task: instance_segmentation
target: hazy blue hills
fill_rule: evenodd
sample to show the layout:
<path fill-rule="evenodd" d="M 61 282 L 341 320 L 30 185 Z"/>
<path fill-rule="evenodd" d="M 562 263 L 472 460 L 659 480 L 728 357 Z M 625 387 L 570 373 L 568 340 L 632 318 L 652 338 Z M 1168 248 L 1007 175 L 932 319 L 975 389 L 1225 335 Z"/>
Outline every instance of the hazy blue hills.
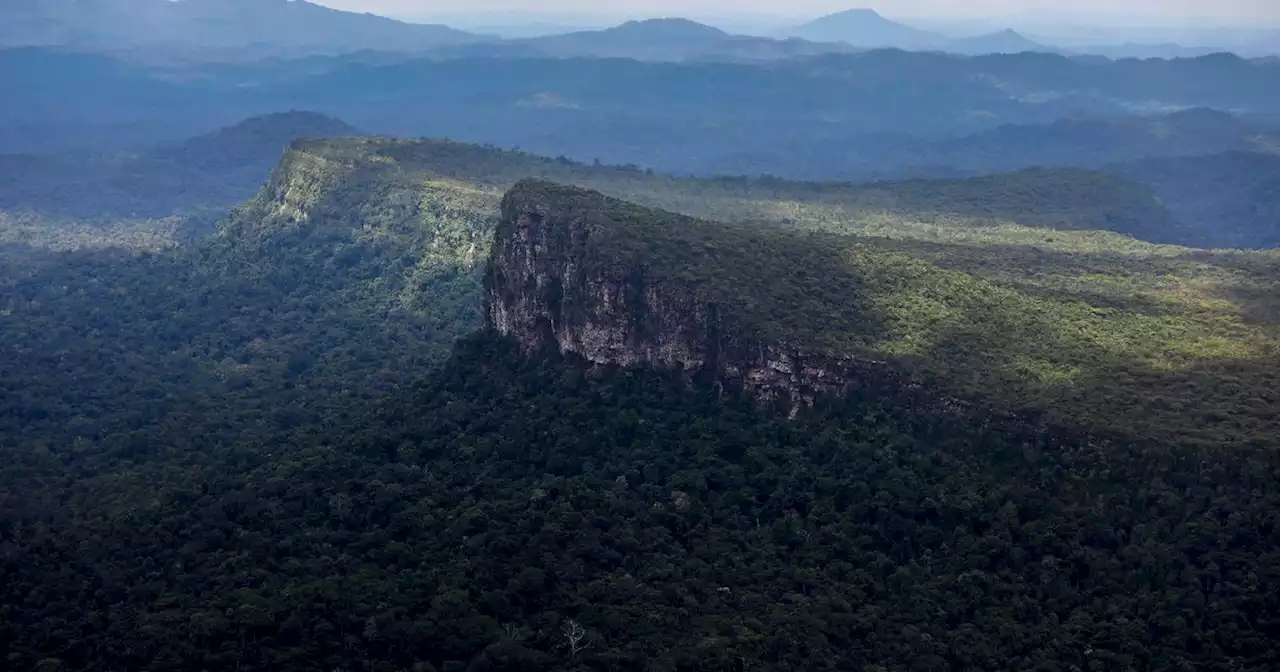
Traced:
<path fill-rule="evenodd" d="M 66 138 L 64 149 L 96 144 L 87 128 L 100 127 L 106 142 L 125 124 L 141 134 L 153 126 L 164 141 L 233 123 L 242 118 L 282 109 L 310 109 L 343 119 L 369 132 L 406 136 L 439 136 L 518 147 L 541 153 L 682 172 L 719 171 L 728 155 L 753 154 L 776 158 L 768 172 L 791 174 L 811 157 L 781 154 L 780 146 L 818 146 L 852 155 L 865 136 L 904 134 L 937 142 L 1014 125 L 1047 125 L 1065 117 L 1117 118 L 1197 107 L 1252 110 L 1261 118 L 1280 112 L 1280 70 L 1227 55 L 1169 61 L 1086 62 L 1052 54 L 991 55 L 971 58 L 931 53 L 883 50 L 773 62 L 768 67 L 735 63 L 649 63 L 620 59 L 541 58 L 372 61 L 367 57 L 266 61 L 250 67 L 186 66 L 178 72 L 95 56 L 64 54 L 38 49 L 0 51 L 0 71 L 8 94 L 0 102 L 0 152 L 35 151 Z"/>
<path fill-rule="evenodd" d="M 297 138 L 359 135 L 359 131 L 339 120 L 315 113 L 294 111 L 250 118 L 237 124 L 178 143 L 138 153 L 32 155 L 0 155 L 0 160 L 5 166 L 0 183 L 0 208 L 7 210 L 21 209 L 86 217 L 121 215 L 152 217 L 171 215 L 175 210 L 213 204 L 226 208 L 250 197 L 277 164 L 281 151 Z"/>
<path fill-rule="evenodd" d="M 212 222 L 235 205 L 249 198 L 270 174 L 284 148 L 299 137 L 322 138 L 355 135 L 360 131 L 336 119 L 310 112 L 289 112 L 249 118 L 235 125 L 181 142 L 135 153 L 71 153 L 47 155 L 0 155 L 0 243 L 29 242 L 55 247 L 77 247 L 88 242 L 101 242 L 115 237 L 138 246 L 161 247 L 207 232 Z"/>
<path fill-rule="evenodd" d="M 823 54 L 853 52 L 856 48 L 844 43 L 826 43 L 797 39 L 779 39 L 731 34 L 718 28 L 682 18 L 662 18 L 627 22 L 610 28 L 464 45 L 436 50 L 436 57 L 571 58 L 627 58 L 645 61 L 767 61 Z"/>
<path fill-rule="evenodd" d="M 959 40 L 888 19 L 871 9 L 855 9 L 834 13 L 776 33 L 777 39 L 737 35 L 679 17 L 631 21 L 604 30 L 578 30 L 541 24 L 521 30 L 499 29 L 493 34 L 470 33 L 443 25 L 408 23 L 373 14 L 342 11 L 302 0 L 34 0 L 0 7 L 0 47 L 51 46 L 118 53 L 161 62 L 176 57 L 205 61 L 248 62 L 265 57 L 341 54 L 370 50 L 448 58 L 475 56 L 512 58 L 535 57 L 613 57 L 668 61 L 702 60 L 747 61 L 776 60 L 878 48 L 942 51 L 970 55 L 1032 51 L 1063 51 L 1008 29 Z M 1081 46 L 1069 52 L 1112 58 L 1197 57 L 1216 50 L 1168 43 Z M 1264 32 L 1256 47 L 1240 43 L 1241 54 L 1259 55 L 1269 53 Z"/>
<path fill-rule="evenodd" d="M 914 28 L 885 18 L 872 9 L 853 9 L 824 16 L 786 31 L 785 35 L 821 42 L 846 42 L 857 47 L 874 48 L 927 49 L 942 47 L 948 40 L 943 35 Z"/>
<path fill-rule="evenodd" d="M 1189 242 L 1198 246 L 1224 248 L 1235 247 L 1280 248 L 1280 155 L 1264 153 L 1235 151 L 1211 155 L 1139 159 L 1105 166 L 1103 171 L 1150 186 L 1160 198 L 1181 220 L 1192 224 Z"/>
<path fill-rule="evenodd" d="M 945 47 L 946 51 L 963 54 L 973 55 L 992 54 L 1013 54 L 1025 52 L 1056 52 L 1056 48 L 1050 47 L 1030 39 L 1011 29 L 948 42 Z"/>
<path fill-rule="evenodd" d="M 1031 51 L 1052 52 L 1057 50 L 1032 40 L 1012 30 L 1006 30 L 960 39 L 951 39 L 939 33 L 927 31 L 887 19 L 872 9 L 854 9 L 824 16 L 786 31 L 786 35 L 822 42 L 845 42 L 861 48 L 895 48 L 907 50 L 933 50 L 966 55 L 997 54 L 1012 54 Z"/>
<path fill-rule="evenodd" d="M 0 9 L 0 45 L 57 45 L 96 48 L 125 49 L 163 47 L 181 51 L 208 49 L 222 50 L 249 47 L 284 53 L 330 53 L 372 48 L 411 51 L 423 51 L 444 45 L 479 40 L 479 37 L 441 25 L 410 24 L 371 14 L 342 11 L 300 0 L 84 0 L 38 0 Z"/>
<path fill-rule="evenodd" d="M 911 165 L 913 154 L 917 165 L 947 166 L 957 170 L 975 172 L 1016 169 L 1030 165 L 1063 165 L 1090 166 L 1142 157 L 1180 156 L 1215 153 L 1230 150 L 1265 150 L 1265 129 L 1245 122 L 1229 114 L 1203 108 L 1196 108 L 1166 115 L 1122 118 L 1066 118 L 1042 125 L 1006 125 L 974 135 L 934 142 L 902 143 L 900 156 L 893 156 L 891 146 L 876 160 L 897 165 Z"/>

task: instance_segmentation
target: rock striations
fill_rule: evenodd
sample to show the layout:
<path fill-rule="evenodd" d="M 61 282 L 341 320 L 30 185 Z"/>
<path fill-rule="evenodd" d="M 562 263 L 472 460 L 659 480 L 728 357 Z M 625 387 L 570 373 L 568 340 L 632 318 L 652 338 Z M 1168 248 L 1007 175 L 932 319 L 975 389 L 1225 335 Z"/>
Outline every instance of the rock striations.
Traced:
<path fill-rule="evenodd" d="M 766 336 L 742 310 L 700 272 L 697 258 L 663 259 L 664 254 L 713 247 L 706 234 L 728 226 L 641 207 L 586 190 L 529 179 L 514 186 L 505 197 L 486 276 L 486 320 L 489 328 L 514 338 L 529 352 L 550 346 L 600 365 L 647 366 L 714 375 L 717 379 L 737 385 L 762 398 L 811 403 L 817 395 L 842 393 L 857 362 L 854 358 L 825 355 Z"/>

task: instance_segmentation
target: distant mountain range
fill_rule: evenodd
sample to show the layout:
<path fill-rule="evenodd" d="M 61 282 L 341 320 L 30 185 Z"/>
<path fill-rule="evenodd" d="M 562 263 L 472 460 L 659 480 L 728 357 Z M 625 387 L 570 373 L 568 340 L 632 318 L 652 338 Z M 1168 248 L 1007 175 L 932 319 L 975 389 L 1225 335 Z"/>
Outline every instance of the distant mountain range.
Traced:
<path fill-rule="evenodd" d="M 898 134 L 874 134 L 833 142 L 826 140 L 796 141 L 771 153 L 727 153 L 711 171 L 720 174 L 756 174 L 791 165 L 782 156 L 805 156 L 805 164 L 787 175 L 810 179 L 886 177 L 950 177 L 1010 171 L 1036 166 L 1101 168 L 1106 165 L 1140 159 L 1159 159 L 1234 152 L 1266 154 L 1280 158 L 1280 135 L 1225 113 L 1207 109 L 1193 109 L 1162 116 L 1113 119 L 1089 118 L 1064 118 L 1048 124 L 1011 124 L 961 137 L 929 140 Z"/>
<path fill-rule="evenodd" d="M 946 45 L 945 50 L 954 53 L 970 55 L 995 54 L 1008 54 L 1028 52 L 1039 52 L 1052 53 L 1060 50 L 1034 41 L 1011 29 L 989 34 L 952 41 Z"/>
<path fill-rule="evenodd" d="M 24 212 L 54 219 L 98 221 L 126 218 L 194 217 L 206 221 L 251 196 L 270 173 L 283 149 L 298 137 L 314 138 L 359 135 L 360 131 L 342 121 L 317 113 L 293 111 L 254 117 L 228 127 L 183 141 L 136 153 L 74 153 L 54 155 L 0 154 L 0 212 Z"/>
<path fill-rule="evenodd" d="M 1068 51 L 1009 29 L 958 39 L 890 20 L 870 9 L 855 9 L 828 15 L 768 37 L 739 35 L 680 17 L 631 21 L 606 29 L 554 33 L 554 27 L 543 26 L 520 37 L 518 29 L 500 31 L 508 38 L 462 31 L 442 25 L 408 23 L 370 14 L 341 11 L 302 0 L 35 0 L 0 5 L 0 46 L 60 46 L 92 51 L 130 52 L 167 57 L 249 61 L 265 57 L 340 54 L 369 50 L 446 58 L 473 57 L 530 58 L 614 57 L 651 61 L 764 61 L 883 48 L 975 55 L 995 53 L 1044 52 L 1100 55 L 1114 58 L 1195 57 L 1215 50 L 1169 44 L 1100 46 Z"/>
<path fill-rule="evenodd" d="M 123 127 L 133 133 L 156 132 L 156 138 L 134 136 L 135 146 L 189 136 L 271 110 L 310 109 L 340 118 L 370 132 L 398 136 L 442 136 L 591 161 L 595 159 L 680 173 L 769 174 L 802 178 L 862 178 L 940 166 L 980 170 L 1004 161 L 1098 162 L 1172 153 L 1194 146 L 1187 138 L 1221 137 L 1204 151 L 1244 148 L 1231 116 L 1206 114 L 1206 130 L 1181 131 L 1198 117 L 1120 121 L 1198 107 L 1254 111 L 1247 123 L 1266 126 L 1280 114 L 1280 69 L 1225 55 L 1173 61 L 1091 61 L 1050 54 L 987 55 L 978 57 L 886 50 L 775 61 L 766 67 L 719 62 L 649 63 L 630 59 L 516 58 L 405 59 L 394 63 L 372 63 L 369 56 L 264 61 L 246 65 L 183 66 L 179 72 L 104 57 L 36 49 L 1 51 L 0 153 L 110 148 Z M 971 145 L 962 138 L 1021 125 Z"/>
<path fill-rule="evenodd" d="M 952 39 L 942 34 L 923 30 L 887 19 L 872 9 L 854 9 L 825 16 L 783 32 L 787 36 L 830 42 L 844 42 L 859 48 L 895 48 L 907 50 L 928 50 L 970 55 L 994 53 L 1055 52 L 1060 50 L 1032 40 L 1012 30 L 1005 30 L 963 39 Z"/>
<path fill-rule="evenodd" d="M 872 9 L 854 9 L 824 16 L 784 32 L 787 36 L 822 42 L 845 42 L 858 47 L 869 48 L 933 49 L 941 48 L 949 40 L 941 34 L 920 30 L 885 18 Z"/>
<path fill-rule="evenodd" d="M 0 46 L 59 45 L 107 49 L 139 48 L 230 49 L 268 45 L 278 52 L 334 53 L 365 49 L 424 51 L 446 45 L 478 41 L 484 38 L 441 25 L 410 24 L 375 15 L 341 11 L 302 0 L 25 0 L 0 4 Z"/>
<path fill-rule="evenodd" d="M 732 34 L 717 28 L 682 18 L 662 18 L 627 22 L 607 29 L 579 31 L 556 35 L 464 45 L 437 51 L 450 56 L 491 56 L 571 58 L 575 57 L 628 58 L 645 61 L 725 60 L 772 60 L 832 53 L 849 53 L 857 50 L 846 43 L 826 43 L 797 39 L 782 40 Z"/>

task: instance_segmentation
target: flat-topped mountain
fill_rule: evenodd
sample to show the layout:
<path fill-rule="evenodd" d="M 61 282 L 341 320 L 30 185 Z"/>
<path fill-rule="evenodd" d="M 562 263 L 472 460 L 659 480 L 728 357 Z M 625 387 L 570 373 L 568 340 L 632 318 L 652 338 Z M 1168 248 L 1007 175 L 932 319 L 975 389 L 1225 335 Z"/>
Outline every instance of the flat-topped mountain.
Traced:
<path fill-rule="evenodd" d="M 1261 297 L 1280 279 L 1273 253 L 1209 252 L 1145 243 L 1106 229 L 1151 236 L 1176 235 L 1180 225 L 1148 189 L 1089 171 L 1039 169 L 970 179 L 853 185 L 734 179 L 683 179 L 439 141 L 344 139 L 295 143 L 261 194 L 232 217 L 216 239 L 231 268 L 264 269 L 254 282 L 272 282 L 313 268 L 334 268 L 327 285 L 347 277 L 342 302 L 376 312 L 411 309 L 442 325 L 439 336 L 479 326 L 483 301 L 482 277 L 495 231 L 514 231 L 536 219 L 547 225 L 545 251 L 586 231 L 604 234 L 586 247 L 567 247 L 551 266 L 500 236 L 497 259 L 522 259 L 520 269 L 490 283 L 490 321 L 597 359 L 623 364 L 654 363 L 690 368 L 738 353 L 736 380 L 756 380 L 767 396 L 807 398 L 839 387 L 845 363 L 888 362 L 890 378 L 907 376 L 946 398 L 1047 415 L 1056 422 L 1156 439 L 1177 433 L 1186 440 L 1245 441 L 1268 423 L 1261 406 L 1245 403 L 1240 395 L 1268 394 L 1275 313 Z M 1169 412 L 1191 384 L 1200 386 L 1204 413 L 1189 415 Z M 790 377 L 815 361 L 844 362 L 805 383 Z M 541 289 L 507 305 L 493 300 L 522 286 Z M 529 175 L 577 188 L 523 182 L 499 208 L 504 193 Z M 574 302 L 561 305 L 577 322 L 550 317 L 555 295 Z M 627 307 L 670 306 L 654 315 L 626 313 Z M 709 328 L 729 345 L 707 349 Z M 565 333 L 566 324 L 600 326 Z M 558 271 L 531 272 L 529 263 Z"/>
<path fill-rule="evenodd" d="M 487 265 L 485 303 L 486 326 L 533 351 L 548 347 L 603 365 L 647 366 L 723 376 L 760 397 L 812 402 L 817 394 L 841 394 L 856 360 L 834 357 L 817 347 L 818 340 L 835 335 L 810 330 L 818 313 L 845 318 L 852 340 L 869 341 L 879 327 L 861 323 L 860 274 L 840 264 L 820 239 L 752 227 L 732 227 L 653 209 L 646 209 L 583 189 L 527 179 L 514 186 L 503 199 L 501 218 Z M 832 271 L 809 274 L 804 268 Z"/>
<path fill-rule="evenodd" d="M 531 670 L 608 669 L 734 670 L 1270 669 L 1280 605 L 1266 597 L 1280 560 L 1276 411 L 1280 406 L 1280 260 L 1275 252 L 1206 251 L 1145 243 L 1104 229 L 1162 226 L 1161 203 L 1143 187 L 1091 171 L 1039 169 L 976 179 L 852 185 L 757 179 L 686 179 L 446 142 L 350 138 L 293 142 L 263 190 L 203 242 L 150 253 L 0 249 L 0 398 L 0 604 L 0 637 L 10 669 L 304 669 Z M 786 400 L 795 414 L 779 414 L 758 399 Z"/>
<path fill-rule="evenodd" d="M 841 395 L 853 380 L 880 379 L 888 393 L 923 384 L 938 405 L 992 404 L 1007 411 L 1044 413 L 1056 423 L 1153 439 L 1171 430 L 1185 442 L 1200 432 L 1159 409 L 1187 386 L 1217 372 L 1261 395 L 1280 372 L 1265 363 L 1280 343 L 1268 328 L 1245 328 L 1232 338 L 1213 324 L 1235 309 L 1215 305 L 1212 292 L 1152 315 L 1148 302 L 1161 294 L 1159 275 L 1218 277 L 1220 263 L 1237 272 L 1250 267 L 1251 283 L 1276 284 L 1277 258 L 1272 253 L 1251 258 L 1169 251 L 1122 260 L 1111 253 L 1058 255 L 1017 247 L 924 246 L 823 229 L 806 231 L 767 223 L 727 225 L 641 207 L 577 188 L 526 180 L 506 194 L 486 278 L 486 322 L 492 330 L 516 338 L 528 352 L 550 347 L 597 364 L 666 368 L 711 375 L 763 398 L 810 402 L 823 395 Z M 1205 387 L 1204 403 L 1231 418 L 1218 428 L 1266 425 L 1268 413 L 1234 395 L 1233 385 Z M 1034 278 L 1079 276 L 1091 272 L 1103 285 L 1131 287 L 1121 292 Z"/>

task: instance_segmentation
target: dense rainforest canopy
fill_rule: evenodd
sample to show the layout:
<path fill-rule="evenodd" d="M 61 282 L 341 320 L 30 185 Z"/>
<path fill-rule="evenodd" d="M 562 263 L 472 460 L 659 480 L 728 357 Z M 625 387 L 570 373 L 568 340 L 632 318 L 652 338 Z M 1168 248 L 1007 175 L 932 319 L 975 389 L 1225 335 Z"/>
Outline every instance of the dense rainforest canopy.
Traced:
<path fill-rule="evenodd" d="M 1276 454 L 1151 446 L 1034 432 L 1004 422 L 913 413 L 911 398 L 869 385 L 790 421 L 745 399 L 724 398 L 656 372 L 591 371 L 572 361 L 521 357 L 508 342 L 481 335 L 464 341 L 433 381 L 325 421 L 265 419 L 251 427 L 206 427 L 174 417 L 102 443 L 83 439 L 65 449 L 5 451 L 0 640 L 17 669 L 353 669 L 992 670 L 1270 670 L 1280 663 L 1280 602 L 1271 587 L 1280 577 Z"/>
<path fill-rule="evenodd" d="M 1183 248 L 1211 229 L 1179 216 L 1178 207 L 1217 208 L 1210 194 L 1182 189 L 1201 169 L 1160 163 L 1158 187 L 1083 169 L 1032 169 L 999 176 L 859 185 L 734 178 L 690 179 L 439 141 L 344 139 L 295 142 L 264 188 L 198 243 L 153 245 L 130 223 L 62 227 L 32 214 L 17 231 L 43 234 L 0 248 L 0 656 L 9 670 L 476 670 L 969 670 L 1262 672 L 1280 668 L 1280 461 L 1275 453 L 1280 269 L 1275 252 Z M 530 175 L 598 190 L 633 204 L 573 189 L 584 217 L 631 218 L 600 262 L 626 260 L 707 284 L 726 305 L 753 306 L 755 327 L 768 334 L 856 348 L 919 376 L 911 386 L 873 377 L 788 419 L 786 412 L 660 371 L 592 367 L 554 353 L 528 354 L 481 328 L 481 274 L 505 189 Z M 1258 157 L 1225 158 L 1218 174 L 1245 193 L 1265 193 L 1265 180 L 1237 185 L 1231 172 Z M 157 151 L 130 164 L 164 170 Z M 939 413 L 938 396 L 965 401 Z M 1263 235 L 1257 225 L 1228 234 Z"/>
<path fill-rule="evenodd" d="M 328 7 L 337 0 L 0 0 L 0 672 L 1280 672 L 1280 55 L 1276 26 L 1013 26 L 1014 18 L 906 25 L 861 8 L 790 26 L 740 14 L 736 28 L 667 15 L 570 30 L 532 2 L 521 26 L 480 26 L 485 2 L 455 3 L 471 26 L 425 24 L 452 3 L 399 3 L 416 21 Z"/>

